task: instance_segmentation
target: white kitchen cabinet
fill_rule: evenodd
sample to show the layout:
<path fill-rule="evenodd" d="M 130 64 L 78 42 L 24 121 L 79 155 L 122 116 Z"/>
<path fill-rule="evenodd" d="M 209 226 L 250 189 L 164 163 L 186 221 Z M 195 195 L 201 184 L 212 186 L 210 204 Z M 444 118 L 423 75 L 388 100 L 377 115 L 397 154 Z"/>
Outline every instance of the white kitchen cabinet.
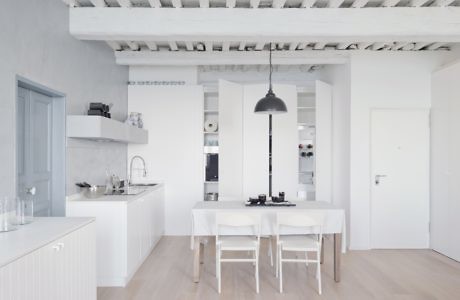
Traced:
<path fill-rule="evenodd" d="M 79 197 L 72 199 L 68 199 L 66 212 L 68 216 L 91 216 L 96 218 L 97 236 L 97 286 L 125 286 L 158 242 L 164 233 L 164 186 L 160 184 L 147 191 L 135 196 L 106 196 L 96 199 L 87 199 Z"/>
<path fill-rule="evenodd" d="M 97 294 L 96 285 L 95 242 L 95 223 L 93 221 L 23 256 L 0 268 L 0 299 L 31 300 L 35 299 L 54 300 L 68 299 L 85 300 L 96 299 Z M 33 223 L 26 226 L 33 226 Z"/>

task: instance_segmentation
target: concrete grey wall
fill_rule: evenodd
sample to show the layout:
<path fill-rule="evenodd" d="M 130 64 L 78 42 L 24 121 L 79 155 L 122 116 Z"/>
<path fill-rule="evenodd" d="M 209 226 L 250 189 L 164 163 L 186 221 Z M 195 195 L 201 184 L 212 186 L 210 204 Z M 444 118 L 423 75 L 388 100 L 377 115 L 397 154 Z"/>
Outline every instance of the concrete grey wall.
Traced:
<path fill-rule="evenodd" d="M 88 102 L 101 101 L 114 104 L 112 114 L 115 119 L 124 120 L 127 114 L 127 93 L 128 67 L 116 66 L 112 50 L 104 43 L 78 41 L 68 34 L 68 8 L 61 0 L 3 0 L 0 12 L 0 190 L 0 196 L 14 196 L 16 182 L 15 159 L 15 132 L 16 74 L 65 94 L 67 114 L 85 114 Z M 68 138 L 67 149 L 66 194 L 73 194 L 76 190 L 74 182 L 84 180 L 95 184 L 104 183 L 106 168 L 122 176 L 126 176 L 126 168 L 127 146 L 122 144 L 72 140 Z"/>

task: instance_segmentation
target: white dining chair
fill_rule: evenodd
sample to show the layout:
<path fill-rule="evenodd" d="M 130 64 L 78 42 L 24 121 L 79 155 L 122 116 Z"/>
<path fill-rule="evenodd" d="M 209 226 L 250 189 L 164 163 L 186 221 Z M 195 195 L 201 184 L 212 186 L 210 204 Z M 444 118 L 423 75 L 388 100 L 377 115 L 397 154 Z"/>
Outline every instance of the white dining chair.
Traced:
<path fill-rule="evenodd" d="M 259 258 L 260 236 L 260 230 L 261 224 L 260 215 L 256 214 L 242 213 L 216 213 L 216 274 L 218 282 L 218 292 L 221 293 L 221 267 L 223 262 L 249 262 L 254 265 L 255 269 L 256 292 L 259 293 Z M 223 251 L 243 251 L 252 253 L 252 257 L 248 258 L 222 258 Z M 222 235 L 223 230 L 231 233 L 233 235 Z"/>
<path fill-rule="evenodd" d="M 324 221 L 324 217 L 321 213 L 311 212 L 283 212 L 277 214 L 276 237 L 277 250 L 276 261 L 276 275 L 279 276 L 279 285 L 280 293 L 283 293 L 283 262 L 305 263 L 307 269 L 309 263 L 316 263 L 316 276 L 318 283 L 318 292 L 321 296 L 322 291 L 321 282 L 321 270 L 320 265 L 321 261 L 322 233 L 322 226 Z M 283 252 L 305 252 L 305 258 L 291 258 L 283 257 Z M 308 252 L 312 252 L 316 253 L 316 259 L 308 259 Z"/>

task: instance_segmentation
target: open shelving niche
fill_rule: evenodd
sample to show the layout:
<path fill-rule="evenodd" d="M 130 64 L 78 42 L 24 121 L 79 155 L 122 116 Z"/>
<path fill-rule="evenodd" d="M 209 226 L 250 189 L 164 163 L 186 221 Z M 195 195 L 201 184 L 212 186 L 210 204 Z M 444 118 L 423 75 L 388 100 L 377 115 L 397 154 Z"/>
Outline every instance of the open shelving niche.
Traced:
<path fill-rule="evenodd" d="M 305 200 L 315 200 L 315 161 L 316 153 L 315 148 L 316 127 L 316 108 L 315 89 L 312 87 L 297 87 L 297 119 L 299 143 L 298 156 L 298 198 Z M 303 151 L 305 153 L 311 152 L 313 155 L 309 157 L 307 156 L 302 156 Z"/>
<path fill-rule="evenodd" d="M 204 128 L 205 122 L 209 120 L 214 120 L 218 122 L 219 112 L 218 90 L 217 86 L 204 86 L 204 92 L 203 115 L 203 133 L 204 137 L 203 154 L 204 157 L 203 162 L 203 173 L 204 193 L 203 198 L 205 198 L 207 193 L 218 193 L 218 181 L 206 181 L 206 170 L 207 154 L 219 154 L 219 127 L 216 132 L 206 132 Z"/>

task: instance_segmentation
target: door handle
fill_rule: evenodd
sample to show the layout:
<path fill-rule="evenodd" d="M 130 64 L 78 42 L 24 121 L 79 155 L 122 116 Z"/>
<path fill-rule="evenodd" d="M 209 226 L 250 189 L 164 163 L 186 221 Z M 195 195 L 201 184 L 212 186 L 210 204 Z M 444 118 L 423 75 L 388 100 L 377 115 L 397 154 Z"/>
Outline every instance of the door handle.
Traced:
<path fill-rule="evenodd" d="M 37 194 L 36 193 L 36 187 L 34 186 L 32 187 L 28 187 L 24 190 L 26 190 L 26 194 L 33 195 Z"/>
<path fill-rule="evenodd" d="M 379 174 L 375 175 L 375 185 L 379 185 L 380 181 L 381 178 L 386 177 L 388 176 L 383 174 L 382 174 Z"/>

